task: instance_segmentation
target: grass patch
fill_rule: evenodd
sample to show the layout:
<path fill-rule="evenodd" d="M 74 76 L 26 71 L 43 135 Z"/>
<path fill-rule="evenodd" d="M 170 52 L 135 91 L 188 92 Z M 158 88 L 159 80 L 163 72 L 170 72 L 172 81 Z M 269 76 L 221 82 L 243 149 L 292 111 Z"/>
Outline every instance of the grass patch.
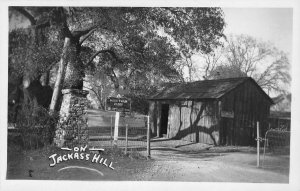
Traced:
<path fill-rule="evenodd" d="M 61 162 L 53 167 L 48 166 L 53 161 L 48 158 L 53 154 L 63 155 L 72 151 L 65 151 L 52 145 L 37 149 L 25 150 L 20 146 L 16 144 L 8 144 L 8 150 L 7 179 L 20 179 L 55 180 L 135 180 L 136 173 L 142 170 L 152 163 L 149 161 L 138 152 L 129 152 L 125 154 L 123 149 L 115 147 L 116 148 L 107 148 L 102 152 L 85 150 L 86 152 L 91 154 L 90 160 L 70 160 Z M 108 160 L 107 165 L 111 161 L 115 169 L 113 170 L 99 163 L 92 163 L 91 160 L 95 153 Z M 67 166 L 82 166 L 99 170 L 104 174 L 104 176 L 100 176 L 90 171 L 79 169 L 72 169 L 59 172 L 58 170 Z"/>

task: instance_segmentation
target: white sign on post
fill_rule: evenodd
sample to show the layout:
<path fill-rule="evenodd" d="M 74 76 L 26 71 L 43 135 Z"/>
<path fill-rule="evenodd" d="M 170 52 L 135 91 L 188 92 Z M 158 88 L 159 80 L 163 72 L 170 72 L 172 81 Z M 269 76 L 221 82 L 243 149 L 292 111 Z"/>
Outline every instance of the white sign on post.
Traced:
<path fill-rule="evenodd" d="M 118 131 L 119 121 L 120 113 L 118 112 L 116 112 L 115 118 L 114 133 L 114 145 L 117 145 L 118 135 Z"/>

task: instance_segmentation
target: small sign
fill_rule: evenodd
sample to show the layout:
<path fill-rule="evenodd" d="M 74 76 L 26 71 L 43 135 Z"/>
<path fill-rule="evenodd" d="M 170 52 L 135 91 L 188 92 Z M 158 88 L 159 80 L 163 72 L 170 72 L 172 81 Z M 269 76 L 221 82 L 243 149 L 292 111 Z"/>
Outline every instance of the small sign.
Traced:
<path fill-rule="evenodd" d="M 221 111 L 221 117 L 228 118 L 234 118 L 234 112 L 232 111 Z"/>
<path fill-rule="evenodd" d="M 107 110 L 113 111 L 126 112 L 130 112 L 130 100 L 126 98 L 116 97 L 109 97 L 107 100 Z"/>

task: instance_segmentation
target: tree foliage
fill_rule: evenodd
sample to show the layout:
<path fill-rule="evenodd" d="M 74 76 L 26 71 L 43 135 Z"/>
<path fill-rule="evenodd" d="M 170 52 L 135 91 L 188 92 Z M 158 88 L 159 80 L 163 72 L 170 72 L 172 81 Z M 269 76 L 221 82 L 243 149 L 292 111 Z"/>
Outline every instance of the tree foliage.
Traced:
<path fill-rule="evenodd" d="M 50 70 L 53 63 L 58 63 L 63 47 L 63 38 L 70 38 L 70 45 L 66 47 L 68 54 L 65 61 L 67 68 L 63 84 L 65 88 L 82 88 L 85 74 L 92 74 L 97 70 L 101 70 L 109 78 L 115 89 L 119 89 L 121 83 L 122 89 L 142 90 L 147 92 L 147 86 L 152 87 L 156 82 L 168 80 L 181 80 L 181 74 L 176 61 L 182 56 L 194 51 L 199 51 L 205 53 L 209 52 L 220 44 L 219 40 L 223 35 L 224 22 L 222 9 L 218 8 L 193 8 L 159 7 L 24 7 L 13 7 L 10 9 L 26 17 L 30 22 L 30 34 L 26 36 L 26 28 L 19 31 L 20 36 L 16 37 L 16 31 L 12 31 L 10 36 L 11 41 L 10 62 L 11 68 L 22 71 L 33 76 Z M 40 38 L 45 40 L 35 43 Z M 27 43 L 21 43 L 23 38 Z"/>
<path fill-rule="evenodd" d="M 9 43 L 10 47 L 9 56 L 9 71 L 17 76 L 21 77 L 26 74 L 28 78 L 35 79 L 41 75 L 45 72 L 49 71 L 54 64 L 58 62 L 61 52 L 62 47 L 59 41 L 50 43 L 46 42 L 31 42 L 34 41 L 30 30 L 25 31 L 28 33 L 24 33 L 24 29 L 18 29 L 10 32 L 9 37 Z M 44 38 L 48 38 L 50 34 L 45 34 Z"/>

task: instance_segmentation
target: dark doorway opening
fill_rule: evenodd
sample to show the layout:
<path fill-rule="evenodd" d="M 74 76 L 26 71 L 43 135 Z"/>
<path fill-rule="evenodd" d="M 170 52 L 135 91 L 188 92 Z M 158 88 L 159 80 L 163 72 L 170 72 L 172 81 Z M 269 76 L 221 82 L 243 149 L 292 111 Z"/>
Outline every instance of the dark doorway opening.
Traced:
<path fill-rule="evenodd" d="M 168 119 L 169 111 L 169 104 L 162 104 L 161 113 L 161 120 L 160 135 L 158 136 L 163 136 L 167 134 Z"/>
<path fill-rule="evenodd" d="M 233 130 L 234 132 L 233 123 L 233 119 L 229 118 L 222 118 L 222 122 L 220 132 L 221 136 L 220 134 L 221 139 L 220 141 L 221 143 L 219 144 L 224 145 L 234 145 L 234 134 Z"/>

